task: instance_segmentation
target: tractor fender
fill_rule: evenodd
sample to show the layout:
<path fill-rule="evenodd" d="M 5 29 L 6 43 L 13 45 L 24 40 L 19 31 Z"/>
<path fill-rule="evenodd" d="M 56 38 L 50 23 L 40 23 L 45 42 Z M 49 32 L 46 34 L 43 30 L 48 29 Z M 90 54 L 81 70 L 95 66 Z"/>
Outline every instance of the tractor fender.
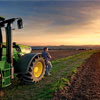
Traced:
<path fill-rule="evenodd" d="M 39 56 L 41 56 L 41 53 L 28 53 L 30 54 L 26 54 L 22 56 L 21 56 L 16 65 L 14 68 L 15 69 L 15 73 L 27 73 L 30 65 L 33 59 Z"/>

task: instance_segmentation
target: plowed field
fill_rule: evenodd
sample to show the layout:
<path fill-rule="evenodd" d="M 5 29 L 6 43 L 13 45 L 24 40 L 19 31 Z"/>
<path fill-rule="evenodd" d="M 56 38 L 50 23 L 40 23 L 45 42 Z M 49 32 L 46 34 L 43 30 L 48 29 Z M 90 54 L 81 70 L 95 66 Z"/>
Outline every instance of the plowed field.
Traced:
<path fill-rule="evenodd" d="M 72 81 L 70 86 L 68 87 L 66 87 L 61 90 L 57 92 L 56 93 L 53 99 L 54 100 L 100 100 L 100 53 L 96 53 L 94 54 L 83 64 L 81 68 Z"/>
<path fill-rule="evenodd" d="M 66 57 L 70 56 L 83 52 L 87 51 L 85 50 L 49 50 L 49 52 L 51 55 L 52 56 L 52 60 L 54 60 Z M 36 53 L 42 53 L 42 50 L 34 50 L 31 52 Z"/>

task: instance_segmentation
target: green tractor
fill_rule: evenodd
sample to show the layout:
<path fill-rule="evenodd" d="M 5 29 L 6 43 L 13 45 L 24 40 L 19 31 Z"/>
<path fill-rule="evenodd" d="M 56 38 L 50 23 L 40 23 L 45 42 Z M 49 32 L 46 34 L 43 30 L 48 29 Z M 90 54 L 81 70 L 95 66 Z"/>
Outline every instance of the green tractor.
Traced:
<path fill-rule="evenodd" d="M 8 20 L 4 19 L 6 18 L 0 17 L 0 87 L 6 87 L 10 85 L 11 84 L 11 80 L 14 79 L 14 76 L 18 76 L 18 77 L 21 81 L 22 82 L 26 84 L 32 84 L 41 80 L 43 77 L 45 73 L 46 68 L 45 64 L 45 60 L 42 58 L 41 53 L 31 53 L 31 47 L 30 47 L 23 45 L 19 45 L 14 42 L 13 44 L 12 39 L 12 27 L 11 27 L 14 21 L 15 22 L 16 20 L 18 27 L 18 29 L 22 29 L 23 27 L 23 23 L 22 18 L 16 18 L 6 19 Z M 2 32 L 3 34 L 2 28 L 5 28 L 6 38 L 6 43 L 3 43 L 3 36 Z"/>

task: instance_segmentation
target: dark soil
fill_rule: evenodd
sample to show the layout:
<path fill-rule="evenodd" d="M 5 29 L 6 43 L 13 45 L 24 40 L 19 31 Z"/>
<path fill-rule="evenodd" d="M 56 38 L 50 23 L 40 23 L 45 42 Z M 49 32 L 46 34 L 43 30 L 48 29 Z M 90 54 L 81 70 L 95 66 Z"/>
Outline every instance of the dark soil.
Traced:
<path fill-rule="evenodd" d="M 54 60 L 66 57 L 70 56 L 83 52 L 87 51 L 85 50 L 49 50 L 50 55 L 51 53 L 52 59 L 53 60 Z M 42 53 L 42 50 L 33 50 L 32 53 Z"/>
<path fill-rule="evenodd" d="M 78 72 L 75 76 L 74 79 L 71 79 L 71 85 L 69 87 L 65 87 L 61 90 L 55 93 L 54 98 L 51 100 L 100 100 L 100 53 L 96 53 L 94 54 L 83 64 Z"/>

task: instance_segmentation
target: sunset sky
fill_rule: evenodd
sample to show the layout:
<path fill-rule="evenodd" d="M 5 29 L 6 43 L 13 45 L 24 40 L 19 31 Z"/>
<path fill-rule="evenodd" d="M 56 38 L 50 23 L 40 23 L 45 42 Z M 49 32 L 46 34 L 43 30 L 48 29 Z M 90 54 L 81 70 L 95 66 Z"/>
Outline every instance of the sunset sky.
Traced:
<path fill-rule="evenodd" d="M 85 0 L 60 1 L 55 0 L 57 1 L 50 0 L 52 1 L 47 0 L 47 1 L 40 0 L 34 1 L 0 1 L 0 16 L 5 16 L 6 18 L 19 17 L 23 17 L 24 27 L 21 31 L 17 29 L 13 31 L 13 41 L 15 41 L 18 43 L 32 45 L 100 45 L 100 2 L 97 2 L 100 0 L 94 0 L 94 2 L 90 0 L 87 1 Z"/>

